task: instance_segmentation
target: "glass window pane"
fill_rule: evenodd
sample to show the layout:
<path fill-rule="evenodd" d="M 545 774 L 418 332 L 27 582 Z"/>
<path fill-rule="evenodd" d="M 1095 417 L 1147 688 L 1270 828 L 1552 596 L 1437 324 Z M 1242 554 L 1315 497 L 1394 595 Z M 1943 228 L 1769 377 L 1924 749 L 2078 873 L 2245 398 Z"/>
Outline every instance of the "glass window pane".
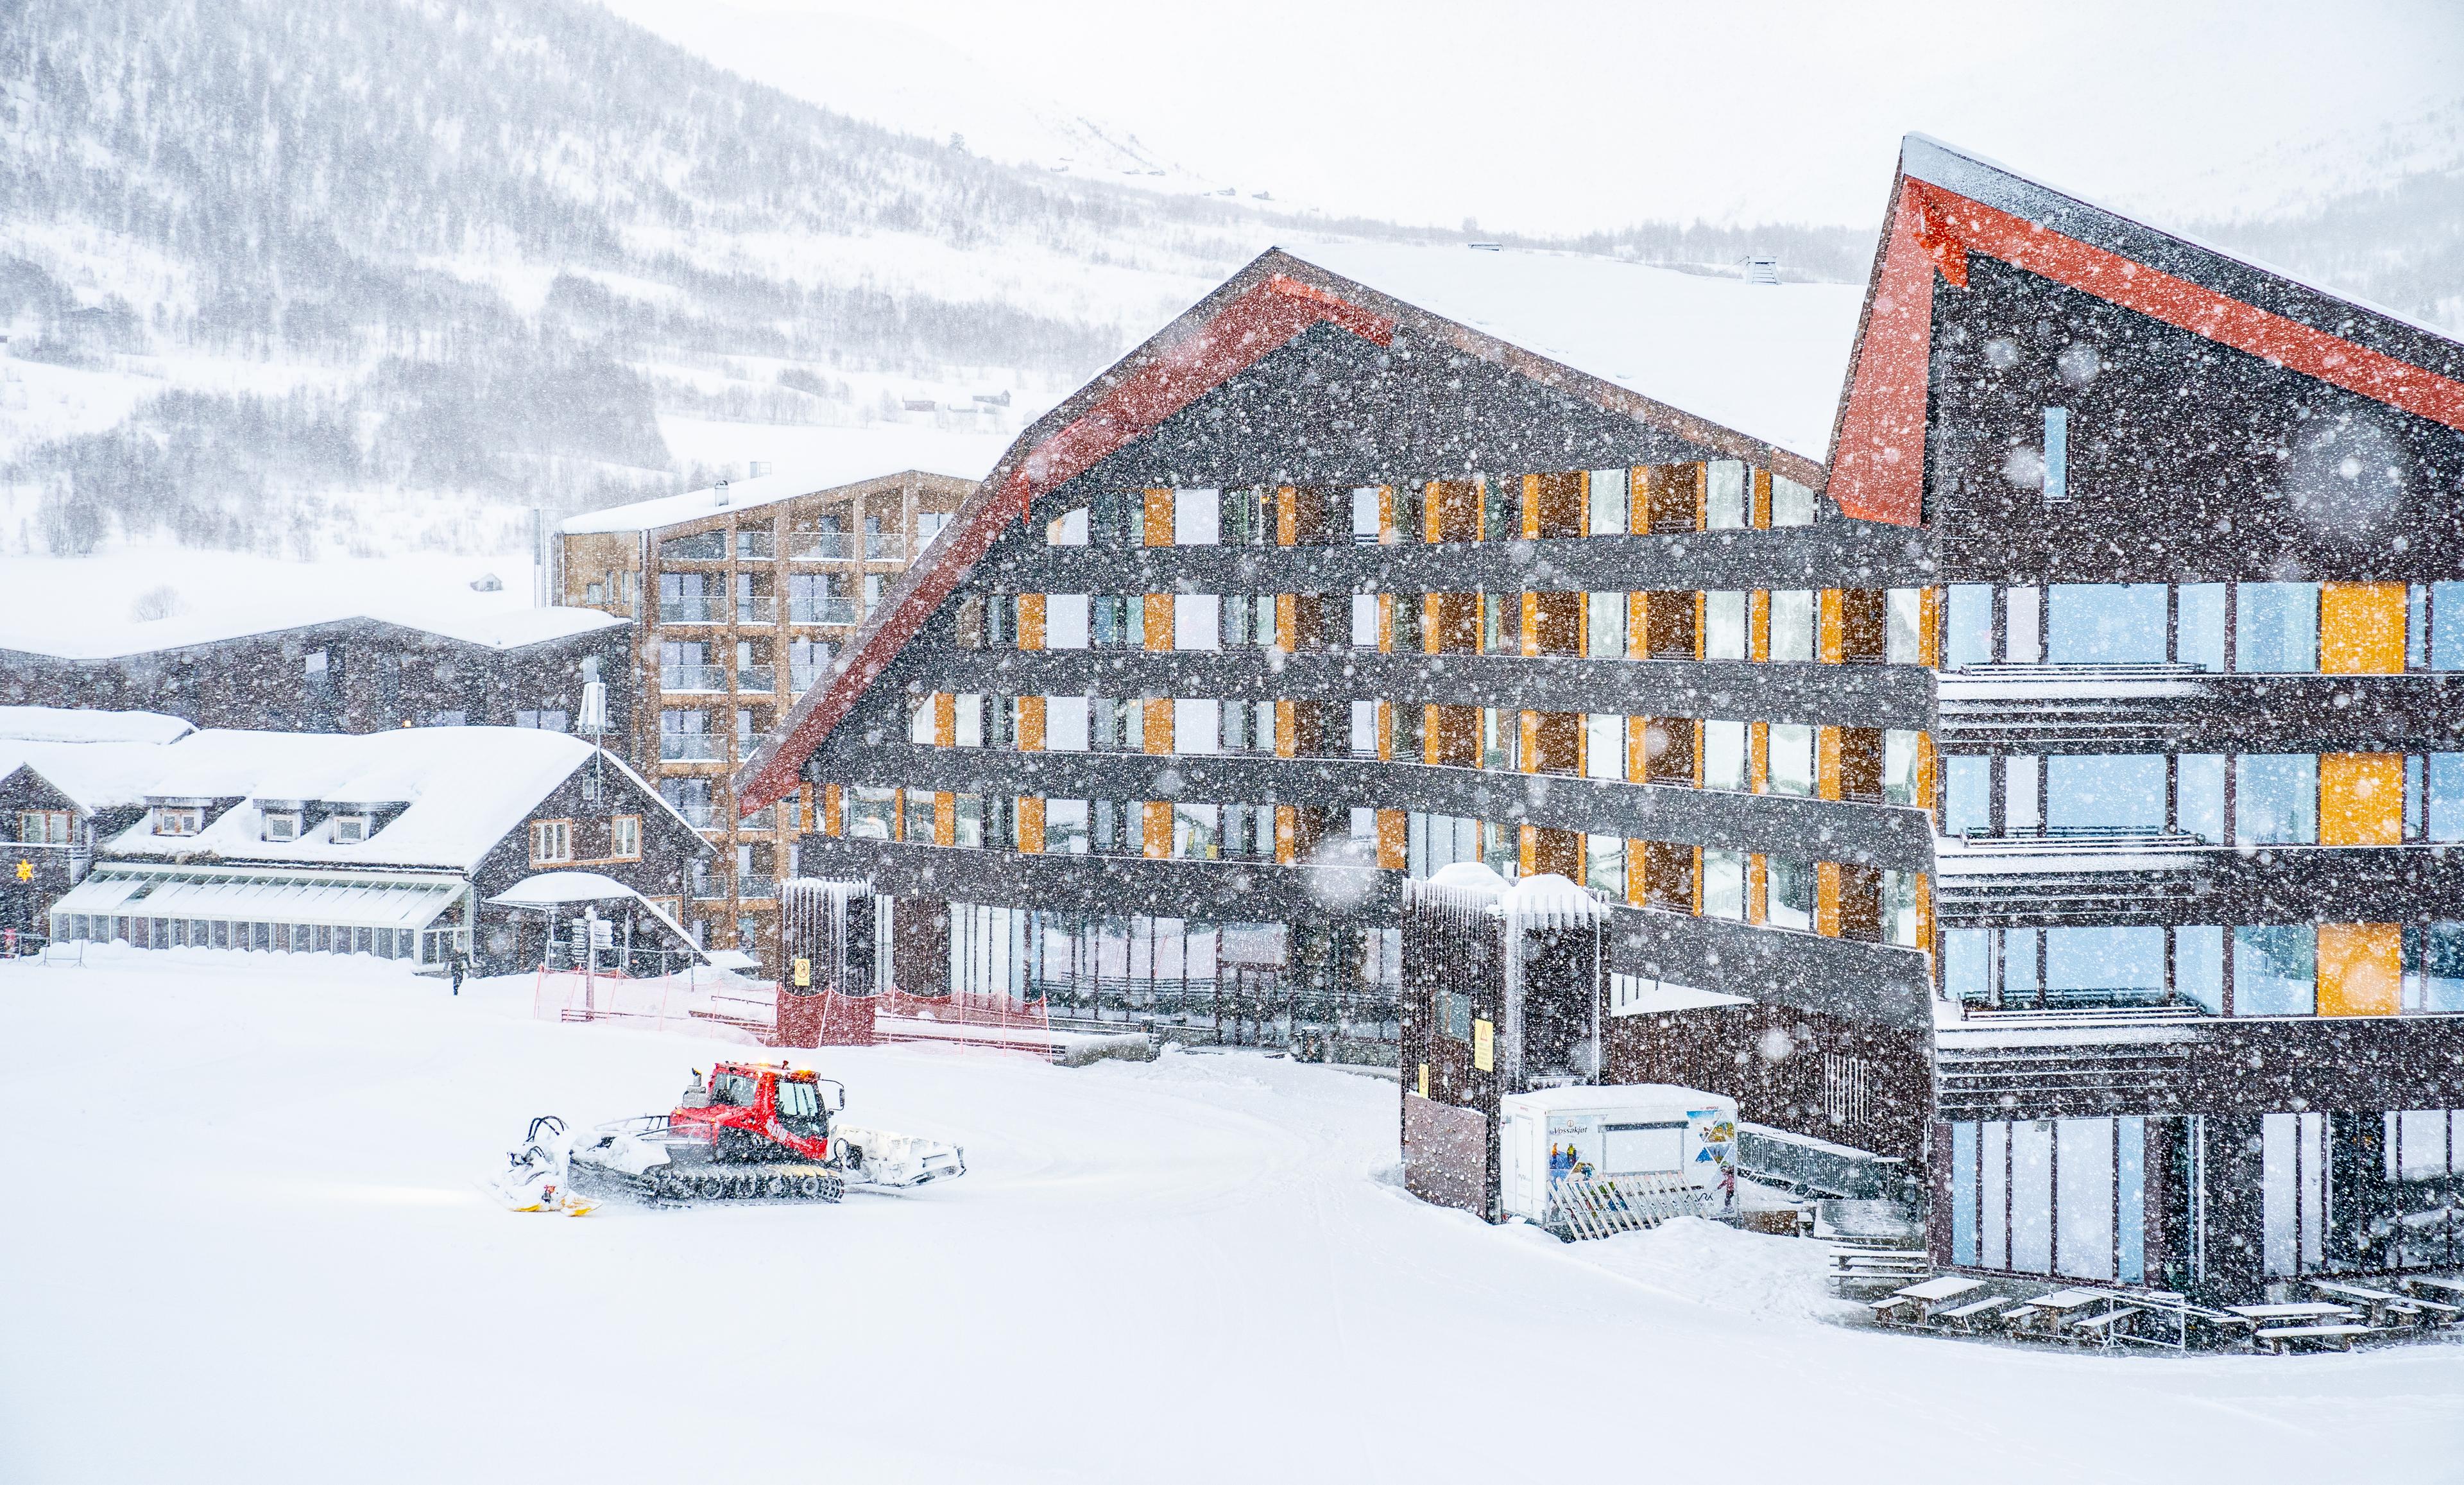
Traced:
<path fill-rule="evenodd" d="M 2439 671 L 2464 669 L 2464 583 L 2431 584 L 2429 668 Z"/>
<path fill-rule="evenodd" d="M 2431 753 L 2426 757 L 2425 825 L 2427 838 L 2432 841 L 2464 841 L 2464 753 Z"/>
<path fill-rule="evenodd" d="M 1992 589 L 1989 585 L 1962 584 L 1948 587 L 1946 617 L 1944 666 L 1952 669 L 1985 665 L 1991 661 L 1991 616 Z"/>
<path fill-rule="evenodd" d="M 2212 672 L 2226 670 L 2225 618 L 2227 585 L 2221 584 L 2182 585 L 2176 598 L 2176 663 Z"/>
<path fill-rule="evenodd" d="M 2007 587 L 2004 594 L 2005 659 L 2013 663 L 2034 664 L 2042 661 L 2041 600 L 2042 588 L 2032 586 Z"/>
<path fill-rule="evenodd" d="M 1585 771 L 1588 777 L 1605 780 L 1623 780 L 1626 772 L 1625 718 L 1613 714 L 1585 714 Z"/>
<path fill-rule="evenodd" d="M 2308 1015 L 2316 1013 L 2315 924 L 2239 925 L 2233 929 L 2233 1007 L 2235 1015 Z"/>
<path fill-rule="evenodd" d="M 2115 1268 L 2114 1199 L 2115 1195 L 2114 1121 L 2107 1119 L 2064 1119 L 2057 1121 L 2057 1267 L 2060 1273 L 2084 1279 L 2111 1280 Z"/>
<path fill-rule="evenodd" d="M 1771 477 L 1771 526 L 1776 527 L 1809 525 L 1814 523 L 1815 512 L 1815 494 L 1810 487 L 1774 474 Z"/>
<path fill-rule="evenodd" d="M 1972 1121 L 1961 1121 L 1951 1124 L 1952 1261 L 1963 1266 L 1978 1263 L 1977 1213 L 1978 1158 L 1978 1125 Z"/>
<path fill-rule="evenodd" d="M 1703 852 L 1702 916 L 1742 920 L 1745 911 L 1745 885 L 1747 855 L 1744 852 L 1707 848 Z"/>
<path fill-rule="evenodd" d="M 1627 653 L 1626 637 L 1627 595 L 1622 592 L 1591 592 L 1586 595 L 1587 610 L 1586 636 L 1589 655 L 1601 658 L 1623 658 Z"/>
<path fill-rule="evenodd" d="M 1769 594 L 1770 611 L 1770 660 L 1809 662 L 1815 659 L 1815 593 L 1811 590 L 1773 590 Z"/>
<path fill-rule="evenodd" d="M 2109 831 L 2160 833 L 2166 827 L 2166 759 L 2160 755 L 2055 755 L 2046 760 L 2049 824 L 2057 829 Z"/>
<path fill-rule="evenodd" d="M 2244 844 L 2311 844 L 2317 841 L 2317 756 L 2313 754 L 2278 755 L 2243 754 L 2236 758 L 2235 840 Z"/>
<path fill-rule="evenodd" d="M 2406 927 L 2404 943 L 2405 1010 L 2433 1013 L 2464 1012 L 2464 922 L 2442 921 Z"/>
<path fill-rule="evenodd" d="M 2045 929 L 2045 1000 L 2049 1007 L 2101 1005 L 2156 1004 L 2164 999 L 2166 932 L 2162 927 L 2103 925 L 2087 927 L 2057 927 Z"/>
<path fill-rule="evenodd" d="M 1749 657 L 1748 633 L 1748 593 L 1744 590 L 1711 590 L 1705 593 L 1705 621 L 1704 653 L 1706 659 L 1743 660 Z"/>
<path fill-rule="evenodd" d="M 1945 782 L 1945 831 L 1949 835 L 1987 834 L 1991 828 L 1991 759 L 1979 756 L 1953 756 L 1943 759 Z"/>
<path fill-rule="evenodd" d="M 2160 664 L 2165 662 L 2167 587 L 2162 584 L 2054 584 L 2045 588 L 2046 659 L 2054 663 L 2087 664 Z"/>
<path fill-rule="evenodd" d="M 2209 843 L 2221 844 L 2226 838 L 2224 831 L 2225 761 L 2222 755 L 2181 755 L 2176 762 L 2177 816 L 2174 828 L 2180 833 L 2194 835 Z"/>
<path fill-rule="evenodd" d="M 1590 514 L 1589 531 L 1594 535 L 1625 534 L 1628 529 L 1627 516 L 1630 471 L 1624 468 L 1591 471 L 1589 478 Z"/>
<path fill-rule="evenodd" d="M 1769 726 L 1770 792 L 1808 796 L 1814 792 L 1815 772 L 1815 728 L 1801 724 L 1773 723 Z"/>
<path fill-rule="evenodd" d="M 1742 790 L 1747 787 L 1748 724 L 1742 721 L 1710 720 L 1704 722 L 1704 787 L 1715 789 Z"/>
<path fill-rule="evenodd" d="M 1890 664 L 1917 664 L 1921 657 L 1922 589 L 1913 587 L 1894 587 L 1886 590 L 1884 661 Z"/>
<path fill-rule="evenodd" d="M 2319 586 L 2314 583 L 2243 583 L 2237 588 L 2235 625 L 2235 668 L 2244 673 L 2315 673 L 2318 669 Z"/>
<path fill-rule="evenodd" d="M 1706 496 L 1705 529 L 1739 529 L 1749 525 L 1748 469 L 1741 461 L 1714 460 L 1707 464 L 1708 484 Z"/>
<path fill-rule="evenodd" d="M 1610 893 L 1613 900 L 1623 900 L 1626 890 L 1626 846 L 1622 836 L 1589 834 L 1585 838 L 1585 886 Z"/>
<path fill-rule="evenodd" d="M 2192 925 L 2174 928 L 2174 992 L 2177 998 L 2194 1003 L 2211 1015 L 2221 1014 L 2223 1002 L 2223 927 L 2216 925 Z"/>
<path fill-rule="evenodd" d="M 1815 904 L 1816 872 L 1813 863 L 1773 856 L 1767 858 L 1767 918 L 1771 926 L 1802 930 L 1812 929 Z"/>

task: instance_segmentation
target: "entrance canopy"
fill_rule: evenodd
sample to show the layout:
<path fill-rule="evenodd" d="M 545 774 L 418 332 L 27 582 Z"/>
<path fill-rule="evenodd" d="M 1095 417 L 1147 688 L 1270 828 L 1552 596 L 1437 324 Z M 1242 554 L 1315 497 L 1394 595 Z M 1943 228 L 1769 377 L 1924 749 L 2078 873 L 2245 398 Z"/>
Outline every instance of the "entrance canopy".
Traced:
<path fill-rule="evenodd" d="M 674 936 L 676 940 L 689 944 L 693 942 L 691 934 L 671 915 L 632 888 L 603 874 L 580 871 L 561 871 L 534 875 L 486 901 L 492 906 L 554 914 L 560 910 L 577 914 L 590 906 L 620 902 L 628 903 Z"/>

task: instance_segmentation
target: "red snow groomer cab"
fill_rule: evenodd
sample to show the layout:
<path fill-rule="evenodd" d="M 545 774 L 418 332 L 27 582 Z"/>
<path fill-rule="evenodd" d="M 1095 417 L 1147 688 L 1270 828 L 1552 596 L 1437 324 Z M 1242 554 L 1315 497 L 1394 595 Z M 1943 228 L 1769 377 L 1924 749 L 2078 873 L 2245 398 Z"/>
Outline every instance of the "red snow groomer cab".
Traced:
<path fill-rule="evenodd" d="M 706 1083 L 697 1071 L 679 1103 L 670 1114 L 619 1120 L 566 1138 L 563 1121 L 548 1115 L 533 1121 L 525 1149 L 513 1153 L 510 1171 L 497 1182 L 518 1210 L 531 1187 L 620 1190 L 661 1201 L 757 1198 L 835 1201 L 849 1187 L 904 1188 L 965 1174 L 963 1151 L 947 1143 L 846 1123 L 833 1118 L 846 1107 L 844 1085 L 784 1063 L 728 1061 L 716 1064 Z"/>

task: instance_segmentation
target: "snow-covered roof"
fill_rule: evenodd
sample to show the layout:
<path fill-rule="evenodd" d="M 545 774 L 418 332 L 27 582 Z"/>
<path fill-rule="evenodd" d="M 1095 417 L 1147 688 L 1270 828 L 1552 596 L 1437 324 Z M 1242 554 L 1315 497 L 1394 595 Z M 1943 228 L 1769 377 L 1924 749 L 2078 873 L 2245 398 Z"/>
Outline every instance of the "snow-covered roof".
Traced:
<path fill-rule="evenodd" d="M 487 852 L 526 820 L 539 802 L 593 756 L 591 745 L 565 734 L 528 728 L 437 727 L 351 735 L 206 730 L 163 749 L 145 793 L 164 798 L 241 798 L 193 836 L 158 837 L 146 819 L 103 845 L 101 853 L 116 857 L 190 858 L 208 855 L 221 860 L 473 870 Z M 337 842 L 329 819 L 292 841 L 266 841 L 258 800 L 309 800 L 406 806 L 362 842 Z M 629 779 L 654 802 L 658 796 L 618 759 L 608 756 L 606 766 Z"/>
<path fill-rule="evenodd" d="M 299 923 L 418 929 L 433 921 L 459 895 L 463 886 L 454 880 L 371 880 L 214 867 L 178 869 L 108 864 L 99 866 L 50 909 L 55 914 Z"/>
<path fill-rule="evenodd" d="M 1520 877 L 1499 901 L 1498 908 L 1511 922 L 1526 928 L 1563 928 L 1586 925 L 1608 918 L 1609 910 L 1596 897 L 1563 875 L 1551 873 Z"/>
<path fill-rule="evenodd" d="M 1842 381 L 1855 337 L 1863 292 L 1861 285 L 1793 283 L 1771 285 L 1564 252 L 1357 243 L 1283 245 L 1282 251 L 1363 286 L 1641 395 L 1817 462 L 1826 460 Z"/>
<path fill-rule="evenodd" d="M 1505 1108 L 1565 1112 L 1587 1111 L 1664 1111 L 1736 1110 L 1736 1100 L 1730 1097 L 1670 1084 L 1574 1085 L 1528 1091 L 1505 1096 L 1500 1102 Z"/>
<path fill-rule="evenodd" d="M 535 608 L 464 602 L 461 595 L 444 594 L 429 602 L 304 594 L 276 587 L 253 587 L 218 593 L 208 608 L 149 621 L 100 618 L 99 610 L 80 605 L 73 621 L 32 604 L 12 621 L 0 620 L 0 649 L 69 659 L 103 659 L 151 653 L 319 625 L 361 620 L 383 622 L 499 650 L 519 648 L 624 625 L 627 620 L 594 610 L 563 607 Z"/>
<path fill-rule="evenodd" d="M 692 945 L 692 935 L 673 917 L 632 888 L 600 873 L 581 871 L 560 871 L 538 874 L 523 879 L 503 893 L 487 899 L 493 905 L 539 910 L 570 905 L 629 900 L 640 911 L 671 930 L 677 940 Z"/>
<path fill-rule="evenodd" d="M 67 742 L 122 742 L 163 743 L 175 741 L 195 730 L 192 722 L 162 713 L 31 706 L 0 706 L 0 740 Z"/>
<path fill-rule="evenodd" d="M 885 469 L 880 464 L 881 449 L 874 447 L 851 451 L 837 459 L 814 461 L 766 475 L 727 481 L 723 503 L 715 486 L 603 509 L 569 518 L 559 528 L 567 535 L 655 530 L 737 510 L 751 509 L 878 479 L 915 476 L 972 486 L 978 476 L 935 475 L 920 469 Z"/>
<path fill-rule="evenodd" d="M 46 742 L 0 740 L 0 779 L 22 766 L 32 770 L 85 813 L 140 805 L 150 792 L 168 745 L 148 742 Z"/>

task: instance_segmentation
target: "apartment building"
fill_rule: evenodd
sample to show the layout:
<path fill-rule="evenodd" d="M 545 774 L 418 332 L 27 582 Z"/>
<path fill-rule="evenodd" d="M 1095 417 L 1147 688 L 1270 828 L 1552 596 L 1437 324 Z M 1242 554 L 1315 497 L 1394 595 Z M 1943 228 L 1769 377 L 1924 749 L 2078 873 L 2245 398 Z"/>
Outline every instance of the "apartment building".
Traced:
<path fill-rule="evenodd" d="M 561 526 L 553 583 L 561 603 L 628 618 L 633 626 L 632 750 L 669 803 L 698 827 L 716 850 L 695 874 L 685 916 L 710 948 L 738 948 L 775 974 L 777 881 L 792 873 L 802 800 L 739 812 L 729 786 L 729 772 L 795 700 L 825 676 L 842 646 L 917 551 L 929 548 L 973 484 L 956 477 L 913 471 L 854 481 L 810 472 L 775 473 L 758 462 L 747 479 L 570 518 Z"/>

